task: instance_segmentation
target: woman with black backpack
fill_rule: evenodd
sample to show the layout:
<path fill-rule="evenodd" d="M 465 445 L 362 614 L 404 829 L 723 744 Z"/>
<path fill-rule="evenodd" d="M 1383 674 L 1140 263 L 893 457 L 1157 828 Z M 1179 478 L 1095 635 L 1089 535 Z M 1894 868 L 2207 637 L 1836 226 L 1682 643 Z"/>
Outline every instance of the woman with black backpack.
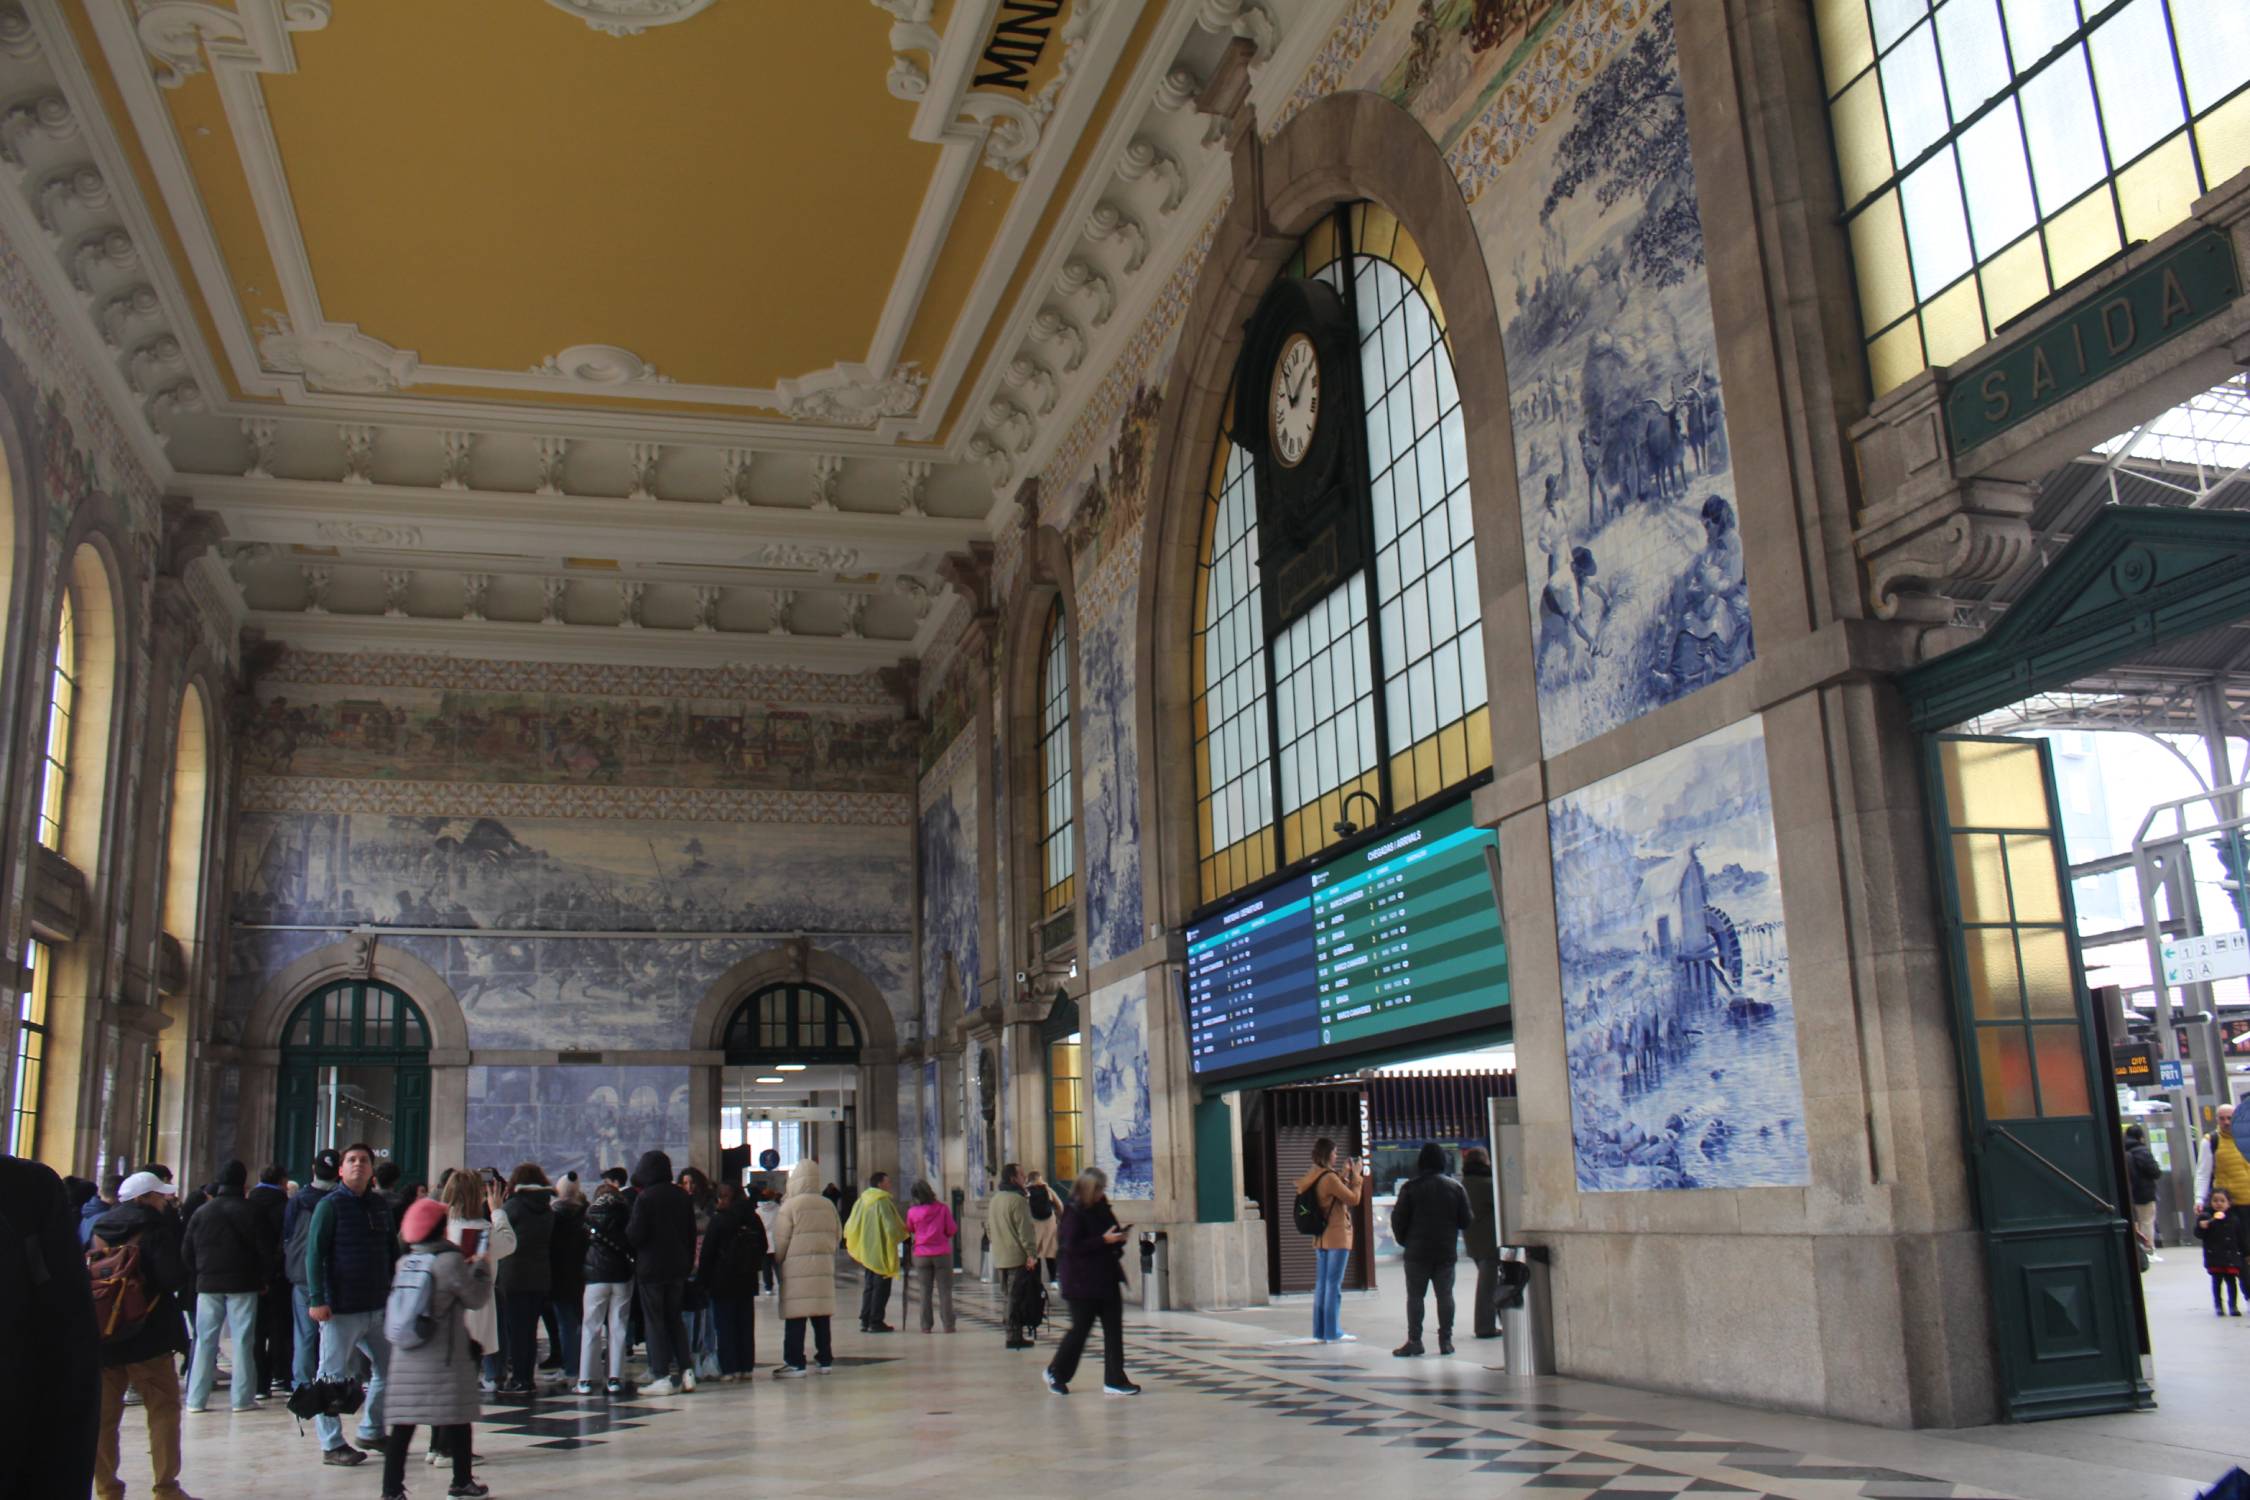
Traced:
<path fill-rule="evenodd" d="M 1354 1218 L 1356 1210 L 1369 1199 L 1371 1184 L 1352 1160 L 1336 1161 L 1336 1142 L 1323 1136 L 1312 1145 L 1312 1166 L 1296 1183 L 1297 1200 L 1294 1211 L 1300 1230 L 1315 1234 L 1316 1276 L 1313 1311 L 1313 1337 L 1320 1343 L 1346 1341 L 1340 1325 L 1342 1283 L 1354 1244 Z"/>
<path fill-rule="evenodd" d="M 479 1411 L 479 1349 L 467 1330 L 466 1311 L 486 1306 L 493 1295 L 493 1269 L 483 1250 L 467 1256 L 447 1236 L 447 1205 L 425 1197 L 407 1208 L 399 1233 L 409 1250 L 394 1274 L 392 1302 L 384 1317 L 391 1350 L 384 1400 L 385 1434 L 383 1500 L 405 1500 L 404 1466 L 417 1425 L 433 1427 L 433 1453 L 441 1434 L 452 1463 L 451 1497 L 483 1497 L 490 1490 L 473 1478 L 470 1425 Z M 402 1293 L 426 1278 L 415 1342 L 407 1342 L 392 1325 L 401 1309 Z"/>
<path fill-rule="evenodd" d="M 717 1189 L 715 1210 L 703 1238 L 695 1280 L 708 1295 L 716 1330 L 719 1381 L 728 1382 L 751 1380 L 754 1367 L 754 1302 L 769 1253 L 764 1226 L 748 1196 L 734 1184 L 721 1184 Z"/>
<path fill-rule="evenodd" d="M 594 1395 L 600 1363 L 597 1357 L 606 1332 L 608 1355 L 607 1394 L 613 1398 L 625 1395 L 624 1373 L 630 1341 L 629 1325 L 634 1293 L 635 1252 L 626 1234 L 632 1205 L 618 1184 L 604 1177 L 585 1216 L 587 1239 L 583 1270 L 583 1318 L 575 1394 Z"/>

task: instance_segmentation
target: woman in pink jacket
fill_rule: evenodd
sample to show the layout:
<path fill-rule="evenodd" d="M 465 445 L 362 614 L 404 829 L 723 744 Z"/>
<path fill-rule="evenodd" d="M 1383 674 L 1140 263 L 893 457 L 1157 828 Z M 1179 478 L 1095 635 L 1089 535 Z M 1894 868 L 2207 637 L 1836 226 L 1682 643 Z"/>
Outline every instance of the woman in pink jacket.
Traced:
<path fill-rule="evenodd" d="M 933 1314 L 940 1303 L 946 1333 L 956 1332 L 952 1279 L 953 1246 L 959 1232 L 957 1220 L 926 1180 L 917 1180 L 911 1190 L 912 1205 L 905 1216 L 912 1238 L 913 1268 L 921 1298 L 921 1328 L 924 1333 L 933 1332 Z"/>

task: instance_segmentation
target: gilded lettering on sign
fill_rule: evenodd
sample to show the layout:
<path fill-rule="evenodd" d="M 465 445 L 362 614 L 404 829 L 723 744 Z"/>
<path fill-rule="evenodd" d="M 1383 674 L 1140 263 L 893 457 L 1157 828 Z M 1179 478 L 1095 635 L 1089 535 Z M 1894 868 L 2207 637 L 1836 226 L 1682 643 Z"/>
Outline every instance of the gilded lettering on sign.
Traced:
<path fill-rule="evenodd" d="M 1030 75 L 1042 58 L 1055 20 L 1065 0 L 1004 0 L 993 31 L 982 54 L 983 69 L 972 80 L 974 86 L 1007 88 L 1022 93 L 1027 91 Z"/>
<path fill-rule="evenodd" d="M 2221 310 L 2241 292 L 2231 241 L 2217 230 L 2195 234 L 2089 299 L 2052 318 L 2037 333 L 1961 374 L 1947 399 L 1948 423 L 1956 454 L 1967 451 L 2143 355 Z"/>

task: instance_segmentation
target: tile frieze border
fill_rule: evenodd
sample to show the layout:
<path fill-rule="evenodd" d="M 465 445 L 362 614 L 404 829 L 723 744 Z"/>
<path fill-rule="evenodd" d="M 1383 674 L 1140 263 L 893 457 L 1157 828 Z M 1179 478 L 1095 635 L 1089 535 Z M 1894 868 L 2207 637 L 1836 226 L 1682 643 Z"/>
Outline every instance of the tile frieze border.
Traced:
<path fill-rule="evenodd" d="M 423 817 L 503 817 L 696 822 L 910 827 L 914 806 L 911 794 L 570 784 L 511 784 L 274 776 L 254 773 L 243 777 L 241 808 L 244 813 L 336 813 Z"/>

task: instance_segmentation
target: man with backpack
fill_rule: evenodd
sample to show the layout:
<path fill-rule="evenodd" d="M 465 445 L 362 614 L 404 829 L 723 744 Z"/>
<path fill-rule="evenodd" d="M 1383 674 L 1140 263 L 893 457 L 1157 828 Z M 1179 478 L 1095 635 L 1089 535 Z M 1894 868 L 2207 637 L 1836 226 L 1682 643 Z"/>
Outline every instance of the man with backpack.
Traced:
<path fill-rule="evenodd" d="M 383 1331 L 383 1313 L 390 1289 L 394 1227 L 387 1203 L 374 1190 L 375 1153 L 366 1144 L 353 1144 L 342 1155 L 340 1186 L 322 1198 L 313 1214 L 306 1247 L 308 1312 L 320 1328 L 319 1379 L 340 1382 L 348 1377 L 355 1354 L 372 1368 L 358 1430 L 362 1446 L 371 1450 L 383 1435 L 383 1393 L 388 1374 L 389 1346 Z M 367 1454 L 344 1441 L 339 1418 L 324 1412 L 314 1418 L 327 1466 L 353 1466 L 365 1462 Z"/>
<path fill-rule="evenodd" d="M 248 1172 L 243 1163 L 236 1159 L 224 1165 L 214 1194 L 185 1226 L 184 1259 L 194 1285 L 196 1335 L 186 1403 L 190 1413 L 205 1412 L 215 1378 L 221 1331 L 230 1328 L 235 1348 L 230 1405 L 238 1412 L 254 1409 L 259 1377 L 255 1356 L 259 1296 L 280 1257 L 280 1245 L 269 1240 L 264 1226 L 245 1194 Z"/>
<path fill-rule="evenodd" d="M 137 1392 L 146 1411 L 154 1494 L 169 1500 L 189 1500 L 179 1484 L 181 1388 L 175 1359 L 188 1348 L 178 1295 L 186 1281 L 178 1223 L 169 1208 L 176 1189 L 145 1170 L 122 1180 L 116 1206 L 95 1222 L 86 1253 L 103 1363 L 94 1489 L 102 1500 L 120 1500 L 126 1490 L 119 1477 L 119 1427 L 127 1389 Z"/>
<path fill-rule="evenodd" d="M 331 1148 L 317 1153 L 313 1163 L 312 1183 L 304 1186 L 290 1199 L 284 1220 L 283 1241 L 284 1274 L 291 1287 L 294 1339 L 291 1375 L 293 1389 L 312 1384 L 318 1364 L 319 1328 L 310 1316 L 307 1289 L 306 1247 L 313 1215 L 320 1201 L 337 1187 L 341 1155 Z"/>

